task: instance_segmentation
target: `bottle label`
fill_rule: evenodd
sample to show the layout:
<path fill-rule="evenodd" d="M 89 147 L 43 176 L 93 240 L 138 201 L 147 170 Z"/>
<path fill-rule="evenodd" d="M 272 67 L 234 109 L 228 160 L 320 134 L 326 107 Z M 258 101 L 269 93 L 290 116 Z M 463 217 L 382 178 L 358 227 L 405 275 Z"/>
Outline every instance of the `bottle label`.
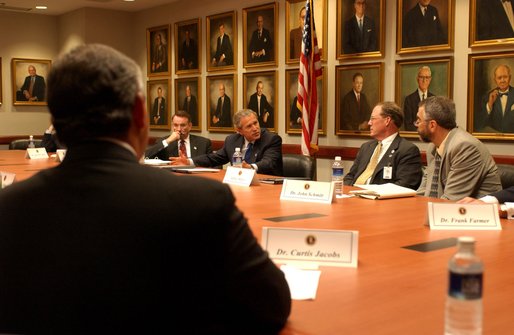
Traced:
<path fill-rule="evenodd" d="M 332 171 L 332 175 L 335 176 L 343 176 L 344 172 L 344 169 L 342 168 L 333 168 Z"/>
<path fill-rule="evenodd" d="M 482 273 L 476 274 L 463 274 L 452 272 L 450 270 L 449 277 L 449 291 L 448 293 L 451 297 L 462 300 L 467 300 L 482 299 L 482 283 L 483 277 Z"/>

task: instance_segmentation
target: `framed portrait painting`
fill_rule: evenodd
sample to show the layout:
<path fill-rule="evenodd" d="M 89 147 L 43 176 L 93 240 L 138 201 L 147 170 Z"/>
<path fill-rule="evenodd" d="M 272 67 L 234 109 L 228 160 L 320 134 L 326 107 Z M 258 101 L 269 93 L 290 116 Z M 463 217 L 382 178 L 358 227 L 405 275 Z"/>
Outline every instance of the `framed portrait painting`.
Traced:
<path fill-rule="evenodd" d="M 287 134 L 301 134 L 302 130 L 302 117 L 303 117 L 301 109 L 297 105 L 298 83 L 298 77 L 299 69 L 288 69 L 286 72 L 286 78 L 285 115 L 284 115 Z M 323 67 L 323 70 L 321 80 L 317 80 L 316 84 L 318 99 L 318 134 L 322 135 L 326 134 L 326 123 L 327 118 L 326 105 L 327 107 L 326 99 L 327 93 L 326 82 L 327 84 L 326 75 L 326 67 Z"/>
<path fill-rule="evenodd" d="M 507 43 L 514 44 L 514 5 L 512 1 L 498 0 L 470 0 L 470 18 L 469 43 L 470 47 L 498 45 L 504 47 Z"/>
<path fill-rule="evenodd" d="M 3 90 L 2 81 L 3 81 L 2 74 L 2 59 L 0 56 L 0 106 L 2 105 L 3 101 L 3 96 L 2 94 Z"/>
<path fill-rule="evenodd" d="M 200 131 L 202 128 L 202 117 L 200 113 L 201 100 L 200 93 L 200 77 L 193 77 L 191 78 L 183 78 L 175 79 L 175 110 L 183 110 L 189 113 L 191 117 L 192 129 L 194 131 Z"/>
<path fill-rule="evenodd" d="M 207 118 L 208 130 L 214 132 L 233 132 L 234 130 L 232 119 L 237 105 L 237 87 L 236 74 L 232 74 L 228 75 L 207 76 L 206 80 Z"/>
<path fill-rule="evenodd" d="M 398 0 L 397 7 L 398 12 L 397 21 L 397 50 L 398 54 L 414 53 L 419 52 L 453 50 L 455 4 L 455 0 Z"/>
<path fill-rule="evenodd" d="M 278 113 L 277 102 L 278 98 L 277 91 L 277 71 L 264 71 L 266 72 L 243 73 L 243 106 L 254 111 L 258 117 L 260 127 L 276 132 L 278 127 L 277 120 L 277 111 Z"/>
<path fill-rule="evenodd" d="M 305 6 L 306 0 L 286 0 L 286 63 L 291 64 L 298 64 L 300 56 L 304 23 L 305 15 L 306 11 Z M 325 49 L 327 45 L 327 27 L 328 23 L 327 14 L 328 13 L 327 0 L 319 0 L 314 2 L 314 19 L 316 26 L 316 32 L 318 43 L 318 47 L 320 55 L 322 61 L 326 61 L 327 58 Z"/>
<path fill-rule="evenodd" d="M 147 81 L 147 108 L 150 120 L 149 119 L 150 129 L 157 130 L 161 129 L 166 130 L 170 130 L 171 128 L 170 105 L 169 107 L 170 99 L 170 90 L 171 88 L 169 79 L 163 79 L 159 80 L 155 80 Z"/>
<path fill-rule="evenodd" d="M 269 66 L 276 66 L 278 52 L 277 48 L 278 26 L 278 10 L 277 3 L 273 2 L 265 5 L 252 7 L 243 9 L 243 53 L 244 67 Z"/>
<path fill-rule="evenodd" d="M 379 102 L 383 100 L 383 84 L 384 78 L 383 63 L 371 63 L 367 64 L 336 66 L 336 100 L 335 131 L 336 135 L 369 136 L 369 121 L 373 107 Z"/>
<path fill-rule="evenodd" d="M 170 29 L 169 25 L 162 25 L 164 26 L 154 27 L 147 29 L 147 72 L 148 76 L 160 76 L 169 75 L 171 66 L 170 61 Z"/>
<path fill-rule="evenodd" d="M 503 140 L 514 140 L 514 88 L 511 81 L 512 77 L 512 69 L 514 69 L 514 52 L 506 52 L 502 53 L 492 53 L 476 55 L 469 55 L 468 104 L 468 117 L 467 119 L 468 131 L 478 138 L 484 139 Z"/>
<path fill-rule="evenodd" d="M 46 105 L 46 78 L 50 70 L 51 64 L 51 60 L 13 58 L 11 63 L 13 102 L 14 105 Z"/>
<path fill-rule="evenodd" d="M 376 57 L 384 57 L 385 15 L 385 0 L 337 0 L 337 59 Z"/>
<path fill-rule="evenodd" d="M 201 22 L 199 18 L 191 20 L 185 21 L 175 23 L 175 27 L 174 31 L 175 35 L 175 72 L 177 75 L 184 74 L 192 74 L 201 72 L 200 62 L 201 56 L 200 52 L 201 38 Z"/>
<path fill-rule="evenodd" d="M 237 20 L 236 11 L 219 14 L 206 17 L 207 40 L 206 47 L 207 51 L 206 62 L 208 71 L 233 70 L 237 69 Z"/>
<path fill-rule="evenodd" d="M 421 59 L 397 61 L 395 79 L 396 84 L 395 97 L 396 102 L 401 106 L 404 116 L 404 125 L 400 130 L 413 133 L 411 134 L 406 133 L 407 137 L 418 137 L 417 132 L 417 128 L 414 124 L 417 118 L 418 106 L 419 102 L 431 96 L 444 96 L 452 98 L 453 92 L 453 57 L 443 57 L 441 58 Z"/>

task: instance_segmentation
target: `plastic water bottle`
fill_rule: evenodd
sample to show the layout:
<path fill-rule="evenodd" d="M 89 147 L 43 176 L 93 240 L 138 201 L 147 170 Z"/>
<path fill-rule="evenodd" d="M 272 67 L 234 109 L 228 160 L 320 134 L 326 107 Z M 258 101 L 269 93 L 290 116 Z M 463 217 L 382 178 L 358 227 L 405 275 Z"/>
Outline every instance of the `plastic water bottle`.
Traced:
<path fill-rule="evenodd" d="M 342 193 L 343 186 L 344 170 L 343 163 L 340 156 L 336 156 L 335 159 L 332 164 L 332 181 L 334 184 L 335 194 L 337 195 L 341 195 Z"/>
<path fill-rule="evenodd" d="M 30 135 L 29 138 L 28 148 L 35 148 L 35 144 L 33 139 L 33 135 Z"/>
<path fill-rule="evenodd" d="M 235 167 L 241 168 L 242 166 L 243 156 L 241 151 L 239 147 L 238 147 L 234 149 L 236 150 L 235 151 L 232 157 L 232 166 Z"/>
<path fill-rule="evenodd" d="M 475 239 L 472 237 L 460 237 L 458 240 L 458 248 L 457 252 L 450 260 L 448 265 L 449 273 L 449 285 L 448 294 L 446 302 L 445 321 L 445 335 L 458 335 L 462 334 L 471 335 L 478 335 L 482 334 L 482 295 L 483 263 L 475 254 Z"/>

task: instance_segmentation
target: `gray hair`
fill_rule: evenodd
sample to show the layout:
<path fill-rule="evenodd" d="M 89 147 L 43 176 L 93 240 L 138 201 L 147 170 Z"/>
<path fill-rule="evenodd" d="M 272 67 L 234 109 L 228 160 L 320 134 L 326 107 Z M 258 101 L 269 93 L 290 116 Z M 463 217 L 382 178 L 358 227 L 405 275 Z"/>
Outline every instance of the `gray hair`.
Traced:
<path fill-rule="evenodd" d="M 431 76 L 431 71 L 430 67 L 425 65 L 426 66 L 422 66 L 418 68 L 417 76 L 418 75 L 419 77 L 419 75 L 422 70 L 426 70 L 428 71 L 430 76 Z"/>
<path fill-rule="evenodd" d="M 253 110 L 249 109 L 243 109 L 236 112 L 233 117 L 233 125 L 239 129 L 241 128 L 241 120 L 243 117 L 247 117 L 251 115 L 253 115 L 257 118 L 258 118 L 256 113 Z"/>
<path fill-rule="evenodd" d="M 446 97 L 442 96 L 433 96 L 419 103 L 420 107 L 424 106 L 425 110 L 425 120 L 433 120 L 437 122 L 440 127 L 450 130 L 456 128 L 456 112 L 455 103 L 450 99 Z"/>

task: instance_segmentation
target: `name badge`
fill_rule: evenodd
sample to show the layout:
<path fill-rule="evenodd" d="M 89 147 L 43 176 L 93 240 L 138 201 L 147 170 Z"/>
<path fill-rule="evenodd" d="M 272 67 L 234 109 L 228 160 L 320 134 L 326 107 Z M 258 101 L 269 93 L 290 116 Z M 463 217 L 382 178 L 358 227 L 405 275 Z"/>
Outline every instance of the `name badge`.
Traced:
<path fill-rule="evenodd" d="M 310 202 L 329 204 L 334 200 L 334 184 L 330 182 L 322 182 L 299 180 L 285 179 L 283 183 L 280 199 L 283 200 L 288 200 Z"/>
<path fill-rule="evenodd" d="M 278 263 L 286 263 L 292 265 L 301 265 L 305 264 L 309 267 L 316 266 L 353 267 L 357 267 L 358 259 L 358 231 L 332 230 L 319 230 L 271 227 L 263 227 L 262 236 L 262 242 L 263 249 L 267 250 L 270 257 Z"/>
<path fill-rule="evenodd" d="M 383 168 L 383 179 L 392 179 L 392 167 L 390 166 L 388 166 Z"/>
<path fill-rule="evenodd" d="M 45 148 L 27 148 L 25 158 L 34 159 L 48 159 L 49 157 L 47 153 Z"/>
<path fill-rule="evenodd" d="M 14 173 L 6 172 L 0 172 L 0 189 L 4 188 L 11 185 L 14 181 L 15 179 L 15 175 Z"/>
<path fill-rule="evenodd" d="M 498 209 L 496 204 L 467 204 L 445 203 L 438 203 L 428 202 L 428 215 L 430 228 L 434 230 L 502 230 L 499 216 Z"/>
<path fill-rule="evenodd" d="M 228 166 L 223 180 L 223 183 L 241 186 L 259 185 L 259 181 L 256 175 L 256 171 L 252 169 L 241 168 L 230 166 Z"/>

